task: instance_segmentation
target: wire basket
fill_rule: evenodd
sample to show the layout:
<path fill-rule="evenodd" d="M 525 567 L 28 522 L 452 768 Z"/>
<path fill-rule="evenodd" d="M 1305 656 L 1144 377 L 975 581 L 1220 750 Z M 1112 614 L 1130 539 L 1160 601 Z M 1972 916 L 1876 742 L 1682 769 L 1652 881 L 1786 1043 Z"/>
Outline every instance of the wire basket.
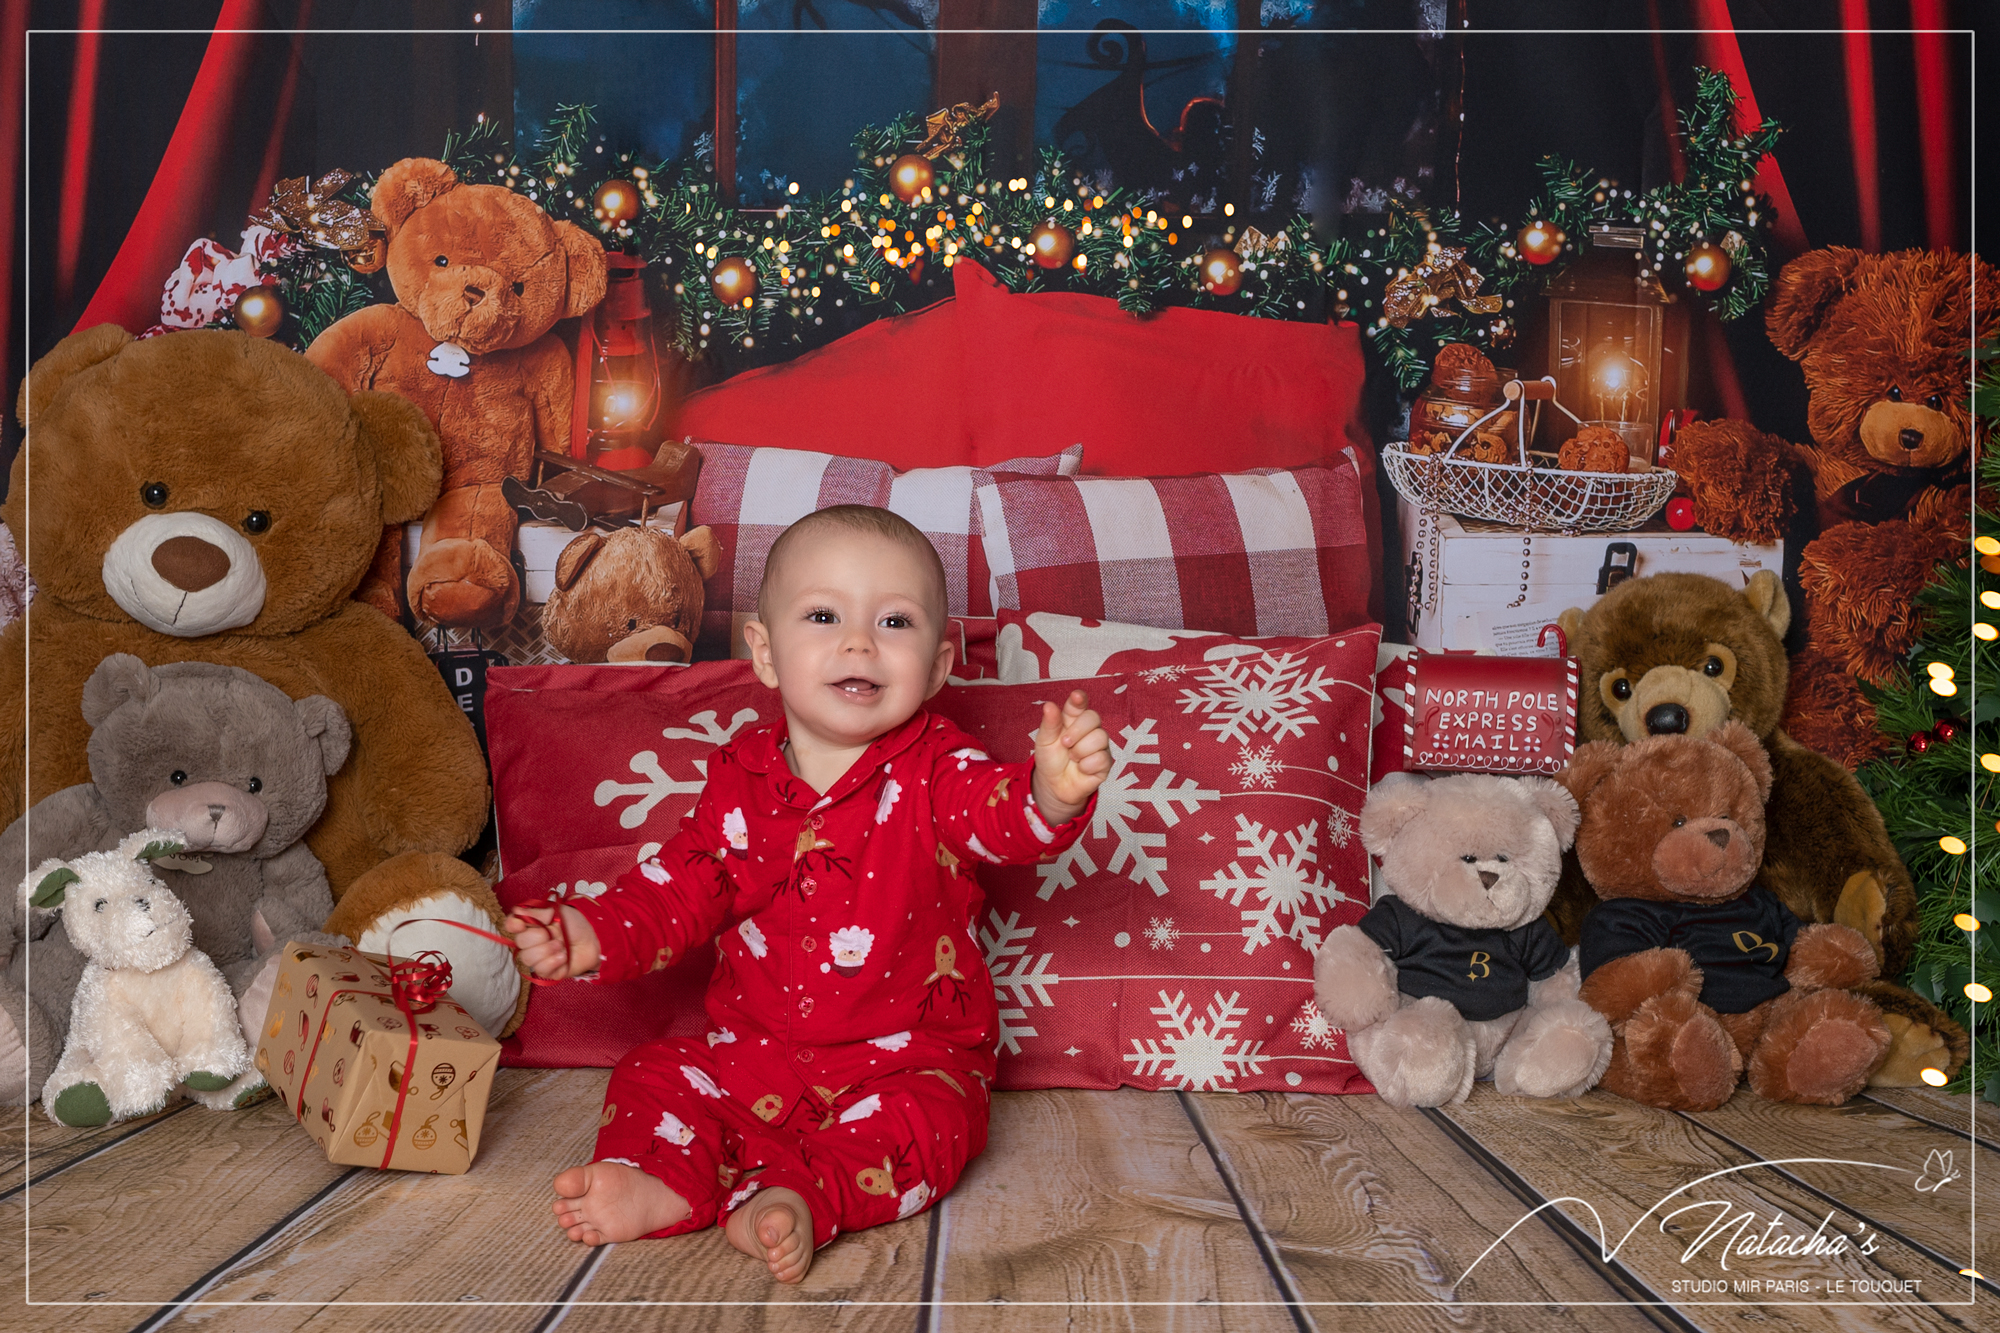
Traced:
<path fill-rule="evenodd" d="M 1526 446 L 1525 412 L 1520 414 L 1514 455 L 1520 463 L 1484 463 L 1457 456 L 1457 450 L 1484 424 L 1518 398 L 1552 397 L 1552 379 L 1523 386 L 1509 385 L 1508 401 L 1465 429 L 1444 454 L 1415 454 L 1402 442 L 1390 443 L 1381 454 L 1383 465 L 1399 495 L 1421 511 L 1447 513 L 1529 529 L 1561 531 L 1620 531 L 1638 527 L 1659 511 L 1673 495 L 1678 478 L 1673 471 L 1657 467 L 1645 472 L 1601 473 L 1571 471 L 1536 466 Z"/>

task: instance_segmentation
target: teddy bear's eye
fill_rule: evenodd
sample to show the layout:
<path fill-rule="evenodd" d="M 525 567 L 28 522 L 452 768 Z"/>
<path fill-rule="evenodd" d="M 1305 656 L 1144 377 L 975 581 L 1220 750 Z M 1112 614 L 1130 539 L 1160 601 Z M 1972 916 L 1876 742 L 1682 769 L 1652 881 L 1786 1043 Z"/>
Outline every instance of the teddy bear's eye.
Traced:
<path fill-rule="evenodd" d="M 260 793 L 263 785 L 259 777 L 253 776 L 247 782 L 247 791 L 252 794 Z"/>
<path fill-rule="evenodd" d="M 1683 827 L 1686 823 L 1685 817 L 1676 816 L 1672 822 L 1672 826 L 1676 828 Z"/>
<path fill-rule="evenodd" d="M 1629 700 L 1632 695 L 1632 687 L 1629 680 L 1621 678 L 1613 682 L 1611 689 L 1614 697 L 1621 701 Z"/>
<path fill-rule="evenodd" d="M 435 257 L 434 263 L 439 267 L 446 267 L 450 264 L 447 256 L 441 254 Z"/>
<path fill-rule="evenodd" d="M 628 618 L 626 627 L 627 631 L 636 631 L 638 624 L 637 618 Z"/>
<path fill-rule="evenodd" d="M 524 283 L 517 281 L 512 284 L 512 290 L 515 295 L 520 295 L 524 293 Z"/>
<path fill-rule="evenodd" d="M 1930 409 L 1934 411 L 1942 411 L 1942 398 L 1938 395 L 1934 394 L 1927 397 L 1924 404 Z"/>
<path fill-rule="evenodd" d="M 1472 864 L 1476 862 L 1476 857 L 1468 854 L 1461 857 L 1462 862 L 1468 864 Z"/>
<path fill-rule="evenodd" d="M 182 770 L 174 770 L 170 775 L 170 781 L 172 785 L 179 786 L 184 784 L 187 778 L 187 774 Z"/>
<path fill-rule="evenodd" d="M 104 910 L 108 900 L 104 899 L 99 899 L 95 901 L 93 910 L 100 913 Z"/>
<path fill-rule="evenodd" d="M 1718 656 L 1708 656 L 1702 665 L 1702 670 L 1706 676 L 1718 677 L 1724 673 L 1724 665 Z"/>
<path fill-rule="evenodd" d="M 272 522 L 270 514 L 266 511 L 256 510 L 249 513 L 243 521 L 242 525 L 245 531 L 253 535 L 261 535 L 269 530 Z"/>
<path fill-rule="evenodd" d="M 1892 386 L 1888 389 L 1886 397 L 1889 401 L 1899 403 L 1903 400 L 1903 396 L 1899 386 Z"/>
<path fill-rule="evenodd" d="M 1505 854 L 1503 854 L 1496 857 L 1497 862 L 1503 864 L 1507 863 L 1509 859 Z"/>
<path fill-rule="evenodd" d="M 168 487 L 164 483 L 156 482 L 149 482 L 142 485 L 140 495 L 143 503 L 150 508 L 160 508 L 166 503 L 169 493 Z"/>

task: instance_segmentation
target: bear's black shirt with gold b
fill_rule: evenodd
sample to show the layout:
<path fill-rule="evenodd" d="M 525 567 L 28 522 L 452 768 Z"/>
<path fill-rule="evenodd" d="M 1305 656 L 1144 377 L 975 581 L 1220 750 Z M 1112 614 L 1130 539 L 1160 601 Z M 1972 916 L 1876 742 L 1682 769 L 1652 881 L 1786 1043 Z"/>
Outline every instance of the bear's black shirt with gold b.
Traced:
<path fill-rule="evenodd" d="M 1790 990 L 1784 971 L 1789 951 L 1803 923 L 1768 890 L 1758 885 L 1736 898 L 1719 904 L 1616 899 L 1601 902 L 1587 914 L 1581 928 L 1580 965 L 1584 977 L 1611 960 L 1653 948 L 1684 949 L 1704 974 L 1700 1001 L 1718 1013 L 1743 1013 Z"/>
<path fill-rule="evenodd" d="M 1527 1006 L 1529 983 L 1547 978 L 1561 969 L 1569 953 L 1545 917 L 1510 930 L 1465 928 L 1427 918 L 1393 895 L 1383 898 L 1356 924 L 1387 952 L 1397 969 L 1399 992 L 1413 998 L 1435 996 L 1452 1003 L 1466 1020 L 1492 1020 Z"/>

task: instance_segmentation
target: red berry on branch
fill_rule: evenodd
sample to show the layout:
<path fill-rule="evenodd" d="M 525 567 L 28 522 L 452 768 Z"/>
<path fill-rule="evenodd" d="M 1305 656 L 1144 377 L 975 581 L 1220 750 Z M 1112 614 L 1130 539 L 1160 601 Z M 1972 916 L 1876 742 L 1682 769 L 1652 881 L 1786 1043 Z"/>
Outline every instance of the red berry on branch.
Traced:
<path fill-rule="evenodd" d="M 1908 739 L 1907 747 L 1911 754 L 1921 754 L 1927 751 L 1932 742 L 1932 734 L 1925 732 L 1912 733 Z"/>

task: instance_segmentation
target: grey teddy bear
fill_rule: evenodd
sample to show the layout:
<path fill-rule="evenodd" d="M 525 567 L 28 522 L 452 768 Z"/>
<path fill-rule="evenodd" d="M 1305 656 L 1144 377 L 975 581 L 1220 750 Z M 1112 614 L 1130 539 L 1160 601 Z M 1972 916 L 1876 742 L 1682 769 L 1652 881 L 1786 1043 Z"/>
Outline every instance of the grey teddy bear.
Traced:
<path fill-rule="evenodd" d="M 112 849 L 136 829 L 176 829 L 189 840 L 184 854 L 155 863 L 155 869 L 192 916 L 194 944 L 221 970 L 238 1000 L 247 1043 L 255 1050 L 276 971 L 277 951 L 287 940 L 346 943 L 321 931 L 333 905 L 325 870 L 302 839 L 325 807 L 327 777 L 342 766 L 352 742 L 349 721 L 337 703 L 321 695 L 295 701 L 247 670 L 202 662 L 152 668 L 128 653 L 105 657 L 85 685 L 81 709 L 93 729 L 87 753 L 93 781 L 51 794 L 0 834 L 0 877 L 15 886 L 43 860 Z M 0 1105 L 24 1105 L 49 1076 L 67 1037 L 73 996 L 86 959 L 74 948 L 57 914 L 17 902 L 0 919 L 0 958 L 7 970 L 0 1001 Z M 220 1091 L 195 1094 L 212 1107 L 244 1106 L 262 1090 L 263 1078 L 254 1069 Z"/>

